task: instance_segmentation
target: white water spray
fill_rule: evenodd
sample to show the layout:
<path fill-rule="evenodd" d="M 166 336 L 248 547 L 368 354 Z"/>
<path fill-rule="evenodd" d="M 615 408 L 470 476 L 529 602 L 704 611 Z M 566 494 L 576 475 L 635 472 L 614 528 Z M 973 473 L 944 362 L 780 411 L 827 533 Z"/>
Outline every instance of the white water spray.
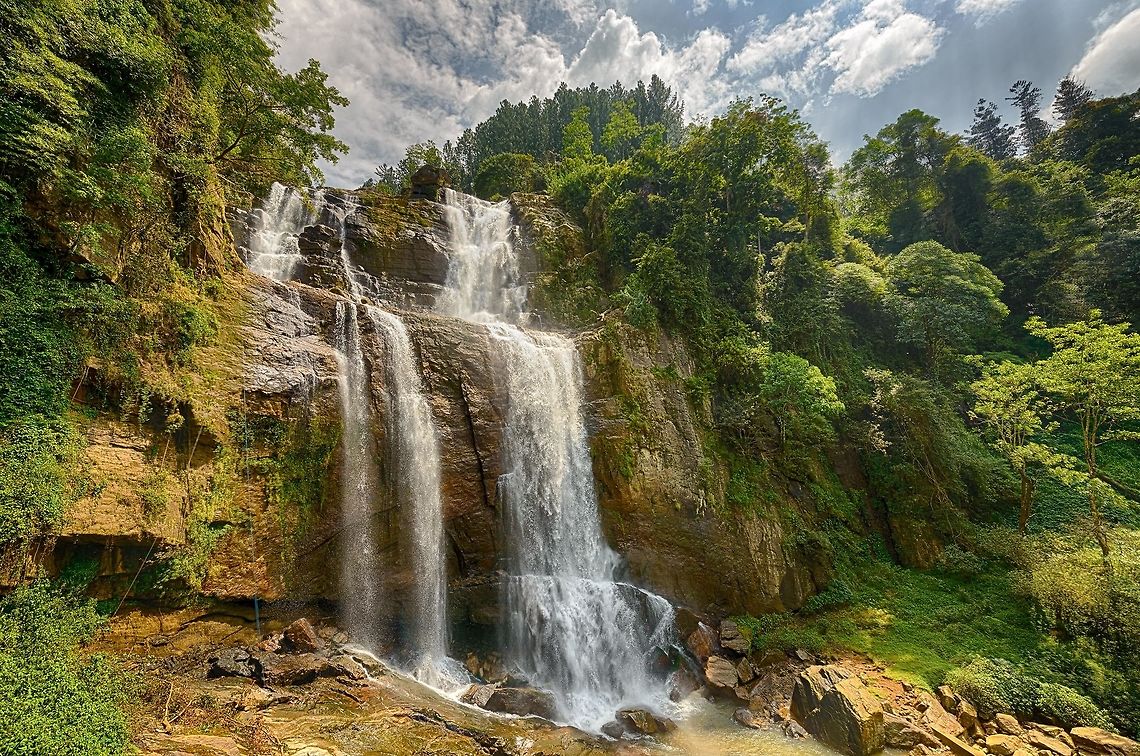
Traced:
<path fill-rule="evenodd" d="M 306 227 L 316 222 L 325 206 L 325 191 L 321 189 L 305 191 L 274 182 L 265 203 L 254 215 L 247 264 L 251 271 L 278 281 L 289 281 L 302 257 L 299 247 L 299 236 Z"/>
<path fill-rule="evenodd" d="M 446 197 L 452 241 L 448 286 L 439 303 L 444 312 L 487 324 L 503 369 L 508 400 L 504 438 L 504 475 L 498 480 L 503 499 L 508 574 L 504 589 L 507 655 L 531 682 L 554 692 L 562 716 L 572 723 L 596 730 L 624 705 L 664 706 L 663 686 L 648 670 L 652 649 L 666 645 L 672 626 L 672 609 L 666 600 L 614 580 L 621 561 L 603 539 L 581 406 L 582 380 L 580 359 L 572 341 L 558 334 L 525 331 L 513 324 L 524 321 L 525 285 L 521 283 L 508 203 L 491 204 L 448 190 Z"/>

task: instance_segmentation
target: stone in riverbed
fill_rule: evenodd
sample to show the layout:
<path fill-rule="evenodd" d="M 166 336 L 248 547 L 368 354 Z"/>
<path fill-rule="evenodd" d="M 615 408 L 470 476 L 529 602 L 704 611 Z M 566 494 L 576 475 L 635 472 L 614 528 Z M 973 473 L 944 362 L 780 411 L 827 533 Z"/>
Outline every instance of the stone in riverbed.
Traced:
<path fill-rule="evenodd" d="M 718 653 L 720 649 L 716 633 L 709 626 L 699 622 L 697 628 L 687 637 L 686 645 L 689 650 L 702 664 L 708 661 L 709 657 Z"/>
<path fill-rule="evenodd" d="M 995 715 L 993 722 L 1000 733 L 1017 737 L 1021 736 L 1024 732 L 1024 729 L 1015 717 L 1006 713 L 999 713 Z"/>
<path fill-rule="evenodd" d="M 461 700 L 489 711 L 525 716 L 533 715 L 552 720 L 557 712 L 553 695 L 547 691 L 535 688 L 523 688 L 503 687 L 496 684 L 490 685 L 473 685 L 461 696 Z"/>
<path fill-rule="evenodd" d="M 754 680 L 756 676 L 756 672 L 748 659 L 745 657 L 739 660 L 736 665 L 737 677 L 741 683 L 746 684 Z"/>
<path fill-rule="evenodd" d="M 256 657 L 260 666 L 260 682 L 268 686 L 291 685 L 306 685 L 316 680 L 326 660 L 306 654 L 286 655 L 266 653 Z"/>
<path fill-rule="evenodd" d="M 737 685 L 737 671 L 735 665 L 724 657 L 713 655 L 708 657 L 705 667 L 705 674 L 709 684 L 716 687 L 732 689 Z"/>
<path fill-rule="evenodd" d="M 288 648 L 301 653 L 312 653 L 324 647 L 324 643 L 308 620 L 304 618 L 300 618 L 285 628 L 283 632 L 283 638 Z"/>
<path fill-rule="evenodd" d="M 878 701 L 862 683 L 849 671 L 841 667 L 815 665 L 801 672 L 796 680 L 791 703 L 791 715 L 811 733 L 828 745 L 855 756 L 865 756 L 881 750 L 885 744 L 884 713 Z"/>
<path fill-rule="evenodd" d="M 1023 745 L 1021 740 L 1013 736 L 1004 734 L 994 734 L 985 738 L 985 746 L 986 750 L 998 756 L 1013 756 Z"/>
<path fill-rule="evenodd" d="M 628 730 L 647 735 L 654 735 L 672 731 L 675 726 L 672 720 L 658 716 L 648 710 L 639 708 L 621 709 L 617 714 L 616 720 Z"/>
<path fill-rule="evenodd" d="M 734 721 L 742 726 L 755 729 L 759 729 L 762 725 L 757 719 L 754 713 L 748 707 L 742 707 L 735 710 L 733 716 Z"/>
<path fill-rule="evenodd" d="M 902 717 L 888 713 L 884 713 L 884 722 L 885 742 L 888 747 L 910 750 L 921 744 L 933 748 L 939 748 L 941 743 L 934 735 L 919 727 Z"/>
<path fill-rule="evenodd" d="M 221 677 L 244 677 L 253 678 L 259 676 L 260 666 L 257 659 L 251 656 L 247 650 L 242 648 L 224 649 L 208 659 L 209 667 L 206 677 L 210 679 Z"/>
<path fill-rule="evenodd" d="M 1052 737 L 1036 730 L 1031 730 L 1028 734 L 1029 742 L 1036 747 L 1040 751 L 1046 751 L 1061 756 L 1072 756 L 1074 750 L 1065 743 L 1058 737 Z"/>
<path fill-rule="evenodd" d="M 342 654 L 326 660 L 321 670 L 321 676 L 344 677 L 354 681 L 359 681 L 367 678 L 368 674 L 363 665 L 347 654 Z"/>

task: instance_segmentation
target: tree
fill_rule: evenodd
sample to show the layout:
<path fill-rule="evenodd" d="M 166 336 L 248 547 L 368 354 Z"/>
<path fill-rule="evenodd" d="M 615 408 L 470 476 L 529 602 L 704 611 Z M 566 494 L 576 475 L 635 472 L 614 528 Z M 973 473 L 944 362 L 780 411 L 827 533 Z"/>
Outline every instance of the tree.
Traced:
<path fill-rule="evenodd" d="M 306 67 L 295 74 L 283 73 L 268 59 L 241 70 L 226 72 L 226 83 L 222 90 L 219 111 L 222 126 L 219 136 L 219 148 L 211 160 L 227 173 L 241 173 L 247 184 L 252 178 L 267 185 L 275 178 L 284 175 L 300 183 L 318 183 L 322 176 L 316 165 L 318 160 L 335 162 L 339 153 L 347 151 L 347 147 L 330 133 L 334 123 L 333 111 L 335 106 L 347 106 L 349 101 L 327 82 L 327 77 L 316 60 L 310 59 Z"/>
<path fill-rule="evenodd" d="M 1019 476 L 1020 486 L 1019 531 L 1025 534 L 1031 513 L 1035 482 L 1030 476 L 1028 470 L 1032 455 L 1030 446 L 1032 437 L 1048 429 L 1042 418 L 1043 402 L 1034 377 L 1035 366 L 1009 361 L 986 363 L 981 377 L 971 385 L 976 400 L 971 413 L 974 418 L 982 422 L 992 435 L 994 445 L 1010 462 Z"/>
<path fill-rule="evenodd" d="M 594 155 L 593 146 L 593 134 L 589 125 L 590 109 L 584 106 L 575 109 L 571 118 L 564 128 L 562 134 L 562 157 L 569 159 L 588 160 Z"/>
<path fill-rule="evenodd" d="M 1092 310 L 1087 320 L 1051 327 L 1038 317 L 1029 318 L 1025 326 L 1029 333 L 1048 342 L 1053 348 L 1052 355 L 1034 364 L 1040 385 L 1054 401 L 1061 416 L 1071 421 L 1080 429 L 1086 490 L 1095 537 L 1107 567 L 1110 551 L 1108 536 L 1100 506 L 1103 499 L 1114 495 L 1112 488 L 1102 479 L 1097 460 L 1097 448 L 1106 441 L 1140 438 L 1127 424 L 1140 419 L 1140 334 L 1130 333 L 1130 323 L 1110 324 L 1103 321 L 1099 310 Z"/>
<path fill-rule="evenodd" d="M 1001 160 L 1013 157 L 1017 154 L 1014 139 L 1016 127 L 1004 124 L 995 103 L 980 98 L 974 112 L 974 119 L 966 142 L 995 160 Z"/>
<path fill-rule="evenodd" d="M 614 105 L 609 119 L 603 131 L 601 142 L 611 157 L 618 160 L 622 160 L 628 156 L 642 130 L 629 102 L 621 99 Z"/>
<path fill-rule="evenodd" d="M 1053 111 L 1061 121 L 1067 122 L 1077 113 L 1080 108 L 1092 100 L 1094 96 L 1094 92 L 1082 82 L 1066 75 L 1059 83 L 1053 105 Z"/>
<path fill-rule="evenodd" d="M 527 192 L 534 191 L 536 170 L 535 161 L 530 155 L 515 153 L 503 153 L 483 161 L 473 180 L 473 188 L 476 195 L 486 199 L 506 197 L 515 192 Z"/>
<path fill-rule="evenodd" d="M 874 138 L 865 137 L 866 144 L 854 152 L 845 169 L 842 186 L 845 201 L 854 216 L 861 217 L 860 230 L 872 237 L 886 237 L 887 245 L 894 251 L 927 237 L 927 214 L 942 200 L 939 186 L 942 167 L 947 155 L 959 140 L 938 129 L 938 119 L 919 110 L 912 110 L 902 114 L 894 123 L 882 128 Z"/>
<path fill-rule="evenodd" d="M 1005 99 L 1014 104 L 1020 112 L 1019 139 L 1023 147 L 1028 151 L 1034 149 L 1049 136 L 1050 130 L 1048 125 L 1040 116 L 1042 91 L 1027 80 L 1019 80 L 1012 85 L 1009 90 L 1011 95 Z"/>
<path fill-rule="evenodd" d="M 976 341 L 1009 313 L 998 297 L 1004 287 L 1000 280 L 972 254 L 954 252 L 932 240 L 910 245 L 889 261 L 887 268 L 888 300 L 898 319 L 898 339 L 921 346 L 928 369 L 934 378 L 943 379 L 956 354 L 970 350 Z"/>

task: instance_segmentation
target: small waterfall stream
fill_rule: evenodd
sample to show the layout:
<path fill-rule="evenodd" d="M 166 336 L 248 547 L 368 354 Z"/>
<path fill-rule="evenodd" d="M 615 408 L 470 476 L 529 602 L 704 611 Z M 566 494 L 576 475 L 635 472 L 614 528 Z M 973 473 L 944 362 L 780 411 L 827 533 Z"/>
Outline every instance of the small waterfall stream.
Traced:
<path fill-rule="evenodd" d="M 526 290 L 520 276 L 508 203 L 492 204 L 448 190 L 446 200 L 453 255 L 445 292 L 438 305 L 442 312 L 487 324 L 505 375 L 508 401 L 504 439 L 504 473 L 499 481 L 502 498 L 508 575 L 505 582 L 506 654 L 531 682 L 554 692 L 563 717 L 574 724 L 596 730 L 624 704 L 663 706 L 663 686 L 652 678 L 647 660 L 654 647 L 666 645 L 672 626 L 672 609 L 666 600 L 615 580 L 621 561 L 603 539 L 585 426 L 581 411 L 583 383 L 579 356 L 572 341 L 558 334 L 522 330 Z"/>
<path fill-rule="evenodd" d="M 316 222 L 325 208 L 325 190 L 321 189 L 306 191 L 290 187 L 274 182 L 268 197 L 254 217 L 254 228 L 250 240 L 247 264 L 251 271 L 274 280 L 285 282 L 290 280 L 301 258 L 298 241 L 298 237 L 306 227 Z"/>
<path fill-rule="evenodd" d="M 394 313 L 363 303 L 362 273 L 352 266 L 346 242 L 347 219 L 357 210 L 350 197 L 346 205 L 328 203 L 324 189 L 307 194 L 275 183 L 255 225 L 248 263 L 251 270 L 279 281 L 289 281 L 301 257 L 297 241 L 300 233 L 328 212 L 338 223 L 339 258 L 352 301 L 337 301 L 333 342 L 340 375 L 338 388 L 343 426 L 344 457 L 341 472 L 342 518 L 341 601 L 345 627 L 359 643 L 376 650 L 385 644 L 384 621 L 386 603 L 381 589 L 384 565 L 380 552 L 375 510 L 383 495 L 378 464 L 380 457 L 372 427 L 371 377 L 364 353 L 359 315 L 362 310 L 384 345 L 388 455 L 394 479 L 397 499 L 408 523 L 413 589 L 409 660 L 416 677 L 439 687 L 454 680 L 456 664 L 447 658 L 446 583 L 439 444 L 429 402 L 424 394 L 416 354 L 405 323 Z"/>

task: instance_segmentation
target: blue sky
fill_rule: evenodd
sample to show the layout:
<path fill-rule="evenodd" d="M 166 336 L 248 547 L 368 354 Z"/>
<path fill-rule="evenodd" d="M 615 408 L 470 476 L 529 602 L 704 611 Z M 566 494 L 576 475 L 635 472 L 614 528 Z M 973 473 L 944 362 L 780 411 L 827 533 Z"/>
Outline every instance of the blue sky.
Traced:
<path fill-rule="evenodd" d="M 352 104 L 338 113 L 336 134 L 352 147 L 350 155 L 325 171 L 330 185 L 356 186 L 369 176 L 377 163 L 399 159 L 406 144 L 431 138 L 440 143 L 490 115 L 500 101 L 549 95 L 562 80 L 573 85 L 631 83 L 656 73 L 673 85 L 685 101 L 689 116 L 715 115 L 736 97 L 774 94 L 800 109 L 841 162 L 863 139 L 907 109 L 917 107 L 939 117 L 948 131 L 966 130 L 979 96 L 1001 103 L 1011 82 L 1024 78 L 1036 82 L 1050 96 L 1058 80 L 1071 71 L 1104 96 L 1140 89 L 1140 0 L 610 0 L 279 0 L 281 20 L 278 30 L 281 65 L 292 70 L 317 57 Z"/>

